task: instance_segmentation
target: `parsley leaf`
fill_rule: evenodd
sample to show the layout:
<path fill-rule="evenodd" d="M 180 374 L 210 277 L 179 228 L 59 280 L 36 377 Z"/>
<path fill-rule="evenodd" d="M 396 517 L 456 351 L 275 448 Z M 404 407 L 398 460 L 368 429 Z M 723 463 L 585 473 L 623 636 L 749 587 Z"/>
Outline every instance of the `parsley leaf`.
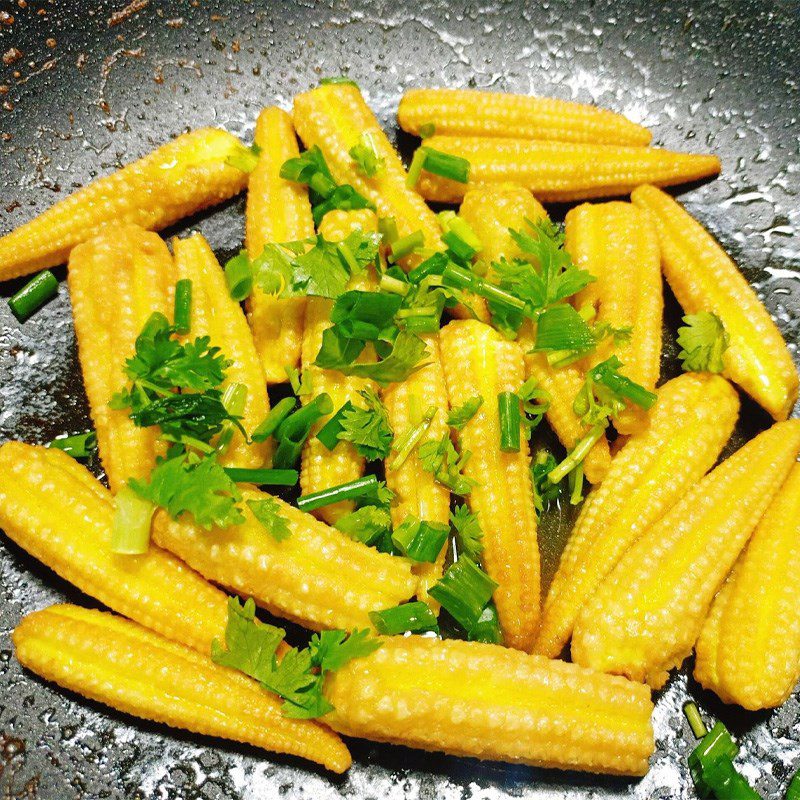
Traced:
<path fill-rule="evenodd" d="M 460 495 L 467 495 L 478 482 L 463 475 L 462 471 L 471 456 L 471 452 L 467 451 L 459 456 L 447 431 L 439 440 L 431 440 L 420 445 L 418 449 L 418 458 L 423 469 L 432 473 L 437 481 L 448 488 L 454 493 Z"/>
<path fill-rule="evenodd" d="M 448 415 L 447 422 L 449 426 L 459 431 L 471 420 L 483 404 L 483 397 L 479 395 L 475 395 L 464 402 L 461 406 L 451 409 Z"/>
<path fill-rule="evenodd" d="M 477 562 L 480 558 L 483 550 L 483 535 L 477 514 L 470 511 L 465 503 L 457 506 L 450 516 L 450 521 L 456 531 L 456 539 L 460 555 L 465 555 Z"/>
<path fill-rule="evenodd" d="M 724 368 L 723 356 L 729 345 L 729 336 L 718 316 L 709 312 L 702 311 L 696 314 L 683 316 L 683 321 L 686 325 L 679 328 L 677 342 L 682 349 L 679 355 L 684 371 L 721 373 Z"/>
<path fill-rule="evenodd" d="M 368 132 L 363 132 L 360 137 L 358 143 L 349 150 L 349 154 L 355 163 L 357 171 L 366 177 L 373 178 L 383 171 L 385 164 L 385 159 L 379 156 L 376 149 L 372 134 Z"/>
<path fill-rule="evenodd" d="M 393 433 L 385 407 L 373 389 L 367 388 L 359 392 L 366 404 L 366 408 L 354 407 L 345 411 L 341 419 L 342 430 L 338 435 L 339 439 L 351 442 L 359 454 L 368 460 L 385 459 L 389 454 L 393 438 Z"/>
<path fill-rule="evenodd" d="M 255 517 L 264 527 L 276 541 L 283 541 L 291 536 L 291 531 L 288 519 L 280 511 L 280 505 L 276 499 L 269 497 L 261 499 L 249 499 L 245 502 Z"/>

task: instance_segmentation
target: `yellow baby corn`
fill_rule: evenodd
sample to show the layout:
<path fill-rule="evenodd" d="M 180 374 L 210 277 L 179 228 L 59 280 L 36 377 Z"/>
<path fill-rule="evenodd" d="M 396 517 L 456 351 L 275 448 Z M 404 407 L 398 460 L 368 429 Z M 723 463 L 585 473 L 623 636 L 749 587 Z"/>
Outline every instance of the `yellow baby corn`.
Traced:
<path fill-rule="evenodd" d="M 539 141 L 526 139 L 437 136 L 426 139 L 425 145 L 433 149 L 467 159 L 470 163 L 469 183 L 465 185 L 424 171 L 417 185 L 418 192 L 428 201 L 457 202 L 463 198 L 465 192 L 475 184 L 512 181 L 526 187 L 542 202 L 562 202 L 625 194 L 637 186 L 647 183 L 666 186 L 689 182 L 717 174 L 720 170 L 719 158 L 711 155 L 687 154 L 652 148 Z"/>
<path fill-rule="evenodd" d="M 483 396 L 483 404 L 459 435 L 461 451 L 470 451 L 472 455 L 464 469 L 464 475 L 478 482 L 468 495 L 469 507 L 479 516 L 484 546 L 482 560 L 487 572 L 499 585 L 494 594 L 505 644 L 523 650 L 532 649 L 539 615 L 540 593 L 539 555 L 537 539 L 537 522 L 533 501 L 527 437 L 523 433 L 519 452 L 502 452 L 500 448 L 500 428 L 497 396 L 502 391 L 516 392 L 524 382 L 525 372 L 522 350 L 515 342 L 506 341 L 490 326 L 474 320 L 452 321 L 441 331 L 441 352 L 450 403 L 454 408 L 477 394 Z"/>
<path fill-rule="evenodd" d="M 796 402 L 798 394 L 798 373 L 781 335 L 767 311 L 737 267 L 710 234 L 668 195 L 651 186 L 642 186 L 631 195 L 634 204 L 648 211 L 654 220 L 659 236 L 663 269 L 670 286 L 687 315 L 702 311 L 712 312 L 720 318 L 730 338 L 730 344 L 723 356 L 724 374 L 762 405 L 776 420 L 785 419 Z"/>
<path fill-rule="evenodd" d="M 281 166 L 287 160 L 300 154 L 290 115 L 276 107 L 267 107 L 259 114 L 254 135 L 255 143 L 261 147 L 258 163 L 250 176 L 246 212 L 246 247 L 251 258 L 258 258 L 266 244 L 296 241 L 314 236 L 314 225 L 306 187 L 283 179 L 279 174 Z M 296 368 L 299 363 L 306 299 L 302 297 L 281 299 L 269 296 L 256 286 L 248 301 L 248 314 L 257 350 L 261 359 L 267 381 L 272 384 L 287 381 L 285 366 Z"/>
<path fill-rule="evenodd" d="M 607 324 L 614 328 L 631 328 L 630 338 L 626 343 L 614 344 L 612 340 L 606 340 L 593 357 L 591 362 L 598 363 L 614 353 L 623 362 L 622 373 L 650 391 L 654 390 L 659 377 L 661 348 L 663 299 L 658 238 L 654 227 L 646 215 L 630 203 L 611 202 L 600 204 L 584 204 L 568 212 L 565 223 L 566 240 L 565 245 L 574 263 L 597 277 L 574 301 L 577 308 L 589 301 L 596 307 L 596 324 Z M 637 407 L 628 407 L 613 423 L 619 434 L 632 434 L 647 425 L 647 414 Z"/>
<path fill-rule="evenodd" d="M 713 465 L 732 432 L 739 409 L 739 398 L 732 386 L 723 378 L 706 374 L 686 373 L 664 384 L 658 391 L 649 427 L 631 438 L 614 460 L 603 483 L 590 493 L 581 510 L 544 603 L 535 651 L 550 657 L 558 657 L 567 642 L 580 610 L 626 551 L 647 528 L 663 516 Z"/>
<path fill-rule="evenodd" d="M 325 298 L 313 297 L 308 299 L 302 343 L 302 368 L 309 370 L 314 394 L 304 396 L 302 400 L 307 401 L 325 392 L 332 398 L 335 413 L 347 400 L 356 405 L 364 405 L 358 392 L 374 385 L 370 380 L 354 376 L 346 376 L 336 370 L 326 370 L 313 365 L 321 346 L 324 331 L 331 326 L 330 315 L 333 301 Z M 300 482 L 303 493 L 308 494 L 357 479 L 364 474 L 365 460 L 350 442 L 340 441 L 331 453 L 316 437 L 316 432 L 330 419 L 326 416 L 315 425 L 303 448 Z M 319 229 L 325 240 L 336 242 L 344 240 L 349 234 L 358 229 L 368 232 L 377 232 L 377 219 L 374 212 L 364 209 L 352 211 L 333 210 L 324 216 Z M 318 509 L 314 514 L 330 524 L 351 511 L 354 506 L 352 501 L 341 501 Z M 364 272 L 353 280 L 349 289 L 365 289 L 374 284 L 374 275 Z"/>
<path fill-rule="evenodd" d="M 441 249 L 440 229 L 434 214 L 414 190 L 406 186 L 406 172 L 398 155 L 356 86 L 343 84 L 321 85 L 294 98 L 293 119 L 296 130 L 306 147 L 319 146 L 336 181 L 343 184 L 349 184 L 375 204 L 379 217 L 394 217 L 400 238 L 420 230 L 423 234 L 426 248 Z M 358 144 L 363 134 L 368 135 L 379 158 L 384 160 L 383 168 L 374 178 L 368 178 L 358 171 L 349 151 Z M 414 265 L 419 258 L 412 256 L 403 260 L 406 266 Z"/>
<path fill-rule="evenodd" d="M 800 464 L 795 464 L 786 481 L 767 510 L 726 583 L 717 595 L 701 632 L 696 649 L 695 676 L 702 685 L 713 691 L 726 702 L 735 703 L 751 710 L 777 707 L 787 699 L 800 675 L 800 621 L 796 601 L 796 578 L 800 564 Z"/>
<path fill-rule="evenodd" d="M 0 447 L 0 525 L 8 537 L 63 578 L 112 609 L 167 637 L 208 654 L 213 640 L 224 635 L 227 617 L 226 596 L 176 558 L 152 545 L 144 556 L 114 555 L 110 549 L 114 511 L 114 497 L 84 467 L 60 450 L 9 442 Z"/>
<path fill-rule="evenodd" d="M 206 207 L 214 205 L 240 192 L 247 184 L 247 173 L 226 163 L 226 159 L 246 150 L 236 137 L 222 130 L 205 128 L 183 135 L 110 175 L 97 179 L 56 204 L 40 215 L 0 239 L 0 280 L 5 280 L 66 262 L 72 248 L 95 234 L 106 223 L 132 223 L 149 230 L 159 230 Z"/>
<path fill-rule="evenodd" d="M 396 439 L 420 423 L 425 413 L 433 407 L 437 411 L 430 423 L 425 439 L 441 440 L 448 428 L 447 419 L 449 404 L 441 358 L 438 335 L 424 335 L 428 353 L 425 361 L 427 365 L 402 382 L 389 384 L 383 391 L 382 398 Z M 392 453 L 386 463 L 386 485 L 396 494 L 391 511 L 393 527 L 398 527 L 408 516 L 445 525 L 449 524 L 450 494 L 448 489 L 436 481 L 432 473 L 422 469 L 416 449 L 396 468 L 391 467 L 396 454 Z M 419 580 L 417 597 L 438 609 L 438 605 L 428 596 L 427 591 L 441 577 L 446 548 L 446 543 L 436 563 L 415 563 L 413 569 Z"/>
<path fill-rule="evenodd" d="M 126 409 L 109 409 L 110 398 L 127 382 L 123 369 L 126 359 L 134 355 L 136 338 L 150 315 L 157 311 L 171 318 L 171 301 L 175 280 L 175 271 L 171 255 L 159 236 L 133 225 L 109 225 L 97 236 L 75 248 L 70 257 L 68 279 L 81 366 L 92 418 L 95 426 L 100 455 L 112 492 L 116 493 L 128 478 L 144 479 L 150 475 L 159 448 L 156 427 L 144 428 L 135 426 Z M 124 302 L 114 302 L 113 298 L 125 298 Z"/>
<path fill-rule="evenodd" d="M 134 716 L 202 734 L 244 742 L 269 751 L 296 755 L 319 763 L 336 772 L 344 772 L 352 763 L 348 751 L 339 738 L 317 722 L 284 718 L 281 712 L 281 700 L 238 672 L 212 663 L 211 659 L 120 617 L 67 604 L 53 606 L 26 616 L 11 636 L 19 663 L 49 681 Z"/>
<path fill-rule="evenodd" d="M 264 418 L 269 410 L 269 404 L 263 370 L 253 343 L 253 338 L 239 304 L 232 300 L 228 292 L 224 274 L 213 252 L 202 234 L 196 233 L 186 239 L 173 239 L 173 249 L 178 279 L 192 280 L 191 325 L 190 337 L 209 336 L 212 344 L 219 347 L 227 360 L 233 362 L 227 367 L 225 385 L 242 384 L 248 389 L 240 422 L 247 432 L 251 432 Z M 260 468 L 271 455 L 269 443 L 254 443 L 250 446 L 240 432 L 236 431 L 220 461 L 224 466 Z"/>
<path fill-rule="evenodd" d="M 495 645 L 412 636 L 383 638 L 381 647 L 365 658 L 354 660 L 326 679 L 326 695 L 337 709 L 324 719 L 343 734 L 452 754 L 565 769 L 643 776 L 654 747 L 650 716 L 653 708 L 648 688 L 619 677 L 597 674 L 571 664 L 550 660 Z"/>
<path fill-rule="evenodd" d="M 570 142 L 589 142 L 619 145 L 647 146 L 653 137 L 648 130 L 617 113 L 595 106 L 551 98 L 467 89 L 419 88 L 406 90 L 400 102 L 397 116 L 401 129 L 419 136 L 421 127 L 432 124 L 436 134 L 459 136 L 515 137 Z"/>
<path fill-rule="evenodd" d="M 713 598 L 757 523 L 791 469 L 800 448 L 800 420 L 781 421 L 742 447 L 739 451 L 703 479 L 630 548 L 584 606 L 576 622 L 572 640 L 572 658 L 577 664 L 646 681 L 656 689 L 663 685 L 671 668 L 681 664 L 693 647 Z"/>
<path fill-rule="evenodd" d="M 263 499 L 269 495 L 243 487 L 245 523 L 225 529 L 203 530 L 188 520 L 174 521 L 163 512 L 158 512 L 154 521 L 153 539 L 158 545 L 172 552 L 211 581 L 230 588 L 243 596 L 249 596 L 272 613 L 298 622 L 312 629 L 338 628 L 351 630 L 370 626 L 368 612 L 394 606 L 414 595 L 416 583 L 408 560 L 381 553 L 352 539 L 281 500 L 275 500 L 290 529 L 290 536 L 279 542 L 254 517 L 246 501 Z"/>

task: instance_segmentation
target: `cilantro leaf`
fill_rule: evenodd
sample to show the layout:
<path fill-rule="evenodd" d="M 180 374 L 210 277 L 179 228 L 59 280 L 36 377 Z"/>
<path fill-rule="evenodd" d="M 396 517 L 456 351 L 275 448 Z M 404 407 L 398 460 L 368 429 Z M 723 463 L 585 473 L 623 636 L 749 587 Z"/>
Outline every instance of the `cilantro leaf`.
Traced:
<path fill-rule="evenodd" d="M 465 503 L 457 506 L 450 516 L 450 521 L 456 531 L 456 539 L 460 555 L 466 555 L 474 561 L 479 560 L 483 550 L 483 535 L 477 514 L 470 511 Z"/>
<path fill-rule="evenodd" d="M 366 656 L 378 649 L 381 645 L 380 641 L 373 637 L 368 629 L 353 630 L 348 636 L 345 631 L 337 630 L 326 630 L 312 636 L 309 647 L 311 654 L 312 665 L 319 668 L 323 675 L 328 672 L 336 671 L 352 660 Z"/>
<path fill-rule="evenodd" d="M 729 345 L 729 336 L 718 316 L 709 312 L 702 311 L 696 314 L 683 316 L 683 321 L 686 325 L 679 328 L 677 342 L 682 349 L 679 355 L 684 371 L 721 373 L 724 369 L 723 356 Z"/>
<path fill-rule="evenodd" d="M 264 687 L 279 695 L 285 701 L 282 707 L 283 715 L 290 718 L 307 719 L 316 718 L 330 712 L 333 708 L 322 692 L 322 676 L 312 672 L 311 652 L 307 649 L 299 650 L 291 647 L 271 673 L 261 681 Z"/>
<path fill-rule="evenodd" d="M 475 395 L 464 402 L 461 406 L 451 409 L 448 415 L 447 422 L 449 426 L 460 431 L 474 416 L 483 404 L 483 397 L 480 395 Z"/>
<path fill-rule="evenodd" d="M 349 154 L 355 163 L 357 171 L 366 177 L 371 178 L 382 172 L 385 166 L 385 159 L 378 155 L 372 135 L 368 132 L 363 132 L 360 137 L 358 143 L 349 150 Z"/>
<path fill-rule="evenodd" d="M 466 451 L 459 456 L 447 431 L 440 440 L 431 440 L 420 445 L 418 449 L 418 458 L 423 469 L 432 473 L 437 481 L 448 488 L 454 493 L 460 495 L 467 495 L 478 482 L 463 475 L 462 471 L 471 456 L 470 452 Z"/>
<path fill-rule="evenodd" d="M 339 439 L 351 442 L 359 454 L 368 460 L 377 460 L 386 458 L 389 454 L 393 438 L 393 433 L 385 407 L 373 389 L 367 388 L 359 393 L 366 404 L 366 408 L 353 407 L 345 411 L 341 420 L 342 431 L 337 435 Z"/>
<path fill-rule="evenodd" d="M 269 497 L 259 499 L 249 499 L 245 502 L 255 517 L 264 527 L 276 541 L 283 541 L 291 536 L 291 531 L 288 520 L 285 516 L 280 513 L 280 505 L 276 499 Z"/>
<path fill-rule="evenodd" d="M 334 524 L 336 528 L 351 538 L 371 547 L 391 533 L 391 518 L 389 512 L 383 508 L 369 505 L 358 509 L 339 518 Z"/>
<path fill-rule="evenodd" d="M 296 291 L 303 294 L 324 297 L 334 299 L 344 292 L 350 277 L 350 273 L 343 262 L 336 244 L 326 241 L 320 234 L 314 246 L 294 259 L 292 281 Z"/>

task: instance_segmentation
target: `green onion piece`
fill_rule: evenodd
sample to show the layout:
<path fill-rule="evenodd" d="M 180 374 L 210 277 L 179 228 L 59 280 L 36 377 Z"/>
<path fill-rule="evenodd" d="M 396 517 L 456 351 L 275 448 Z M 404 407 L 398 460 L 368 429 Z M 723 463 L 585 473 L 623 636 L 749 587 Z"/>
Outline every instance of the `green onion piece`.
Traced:
<path fill-rule="evenodd" d="M 330 451 L 334 450 L 339 441 L 339 434 L 343 431 L 342 419 L 347 412 L 355 409 L 350 401 L 346 401 L 339 409 L 316 434 L 316 438 Z"/>
<path fill-rule="evenodd" d="M 291 468 L 295 466 L 300 459 L 305 440 L 305 436 L 302 441 L 295 441 L 289 438 L 278 439 L 278 445 L 273 456 L 272 463 L 280 468 Z"/>
<path fill-rule="evenodd" d="M 503 644 L 503 638 L 499 623 L 499 619 L 496 606 L 491 600 L 483 610 L 477 622 L 468 632 L 467 640 L 495 644 Z"/>
<path fill-rule="evenodd" d="M 398 323 L 403 330 L 416 334 L 433 333 L 438 333 L 441 322 L 441 312 L 437 309 L 431 309 L 431 307 L 425 307 L 414 309 L 407 309 L 398 313 L 396 316 Z"/>
<path fill-rule="evenodd" d="M 348 245 L 343 242 L 336 244 L 336 248 L 341 258 L 345 263 L 351 275 L 356 275 L 362 271 L 362 267 L 356 259 L 352 251 Z"/>
<path fill-rule="evenodd" d="M 296 405 L 296 400 L 292 397 L 288 397 L 279 401 L 270 411 L 262 422 L 256 427 L 251 436 L 252 440 L 258 442 L 264 441 L 271 436 L 280 425 L 291 413 Z"/>
<path fill-rule="evenodd" d="M 683 705 L 683 710 L 694 736 L 698 739 L 702 738 L 707 734 L 708 730 L 695 703 L 693 702 L 688 702 Z"/>
<path fill-rule="evenodd" d="M 324 198 L 329 198 L 337 188 L 337 184 L 327 175 L 320 171 L 318 171 L 311 176 L 308 183 L 309 188 Z"/>
<path fill-rule="evenodd" d="M 475 626 L 498 585 L 467 556 L 463 556 L 446 570 L 444 575 L 429 591 L 430 596 L 437 600 L 467 632 Z"/>
<path fill-rule="evenodd" d="M 586 456 L 597 441 L 601 438 L 605 431 L 605 425 L 598 424 L 592 427 L 586 435 L 575 446 L 561 463 L 548 473 L 548 478 L 552 484 L 558 484 L 569 472 L 582 463 Z"/>
<path fill-rule="evenodd" d="M 352 79 L 346 76 L 333 76 L 322 78 L 319 83 L 320 86 L 325 85 L 349 85 L 358 87 L 358 84 Z"/>
<path fill-rule="evenodd" d="M 297 501 L 297 507 L 303 511 L 310 511 L 344 500 L 375 496 L 379 487 L 378 481 L 375 475 L 369 475 L 358 479 L 299 497 Z"/>
<path fill-rule="evenodd" d="M 504 452 L 519 452 L 521 444 L 521 437 L 520 430 L 521 426 L 520 403 L 519 397 L 514 392 L 502 392 L 497 395 L 499 417 L 500 439 L 500 449 Z"/>
<path fill-rule="evenodd" d="M 615 355 L 589 370 L 589 376 L 592 380 L 601 383 L 618 395 L 631 401 L 645 410 L 649 410 L 657 400 L 657 396 L 640 385 L 617 372 L 622 363 Z"/>
<path fill-rule="evenodd" d="M 86 432 L 69 436 L 64 436 L 58 437 L 47 444 L 45 447 L 59 449 L 74 458 L 85 458 L 90 456 L 96 449 L 97 442 L 95 430 L 91 430 Z"/>
<path fill-rule="evenodd" d="M 422 230 L 417 230 L 411 234 L 397 239 L 390 245 L 390 261 L 395 262 L 409 255 L 417 249 L 423 247 L 425 242 Z"/>
<path fill-rule="evenodd" d="M 246 385 L 239 383 L 233 383 L 226 388 L 221 399 L 222 405 L 231 417 L 237 418 L 241 418 L 244 412 L 248 390 Z M 227 449 L 237 428 L 230 420 L 226 420 L 222 430 L 218 438 L 217 444 L 215 449 L 217 453 L 224 453 Z"/>
<path fill-rule="evenodd" d="M 570 504 L 574 506 L 579 505 L 583 500 L 584 466 L 582 461 L 568 474 L 568 486 L 570 490 Z"/>
<path fill-rule="evenodd" d="M 465 220 L 457 216 L 453 211 L 448 212 L 441 212 L 438 217 L 443 233 L 442 238 L 456 257 L 463 261 L 470 261 L 476 254 L 482 250 L 482 245 L 476 234 Z"/>
<path fill-rule="evenodd" d="M 57 294 L 58 286 L 57 280 L 51 271 L 45 270 L 39 273 L 9 299 L 8 303 L 12 311 L 19 321 L 23 322 L 48 301 Z"/>
<path fill-rule="evenodd" d="M 252 483 L 258 485 L 287 486 L 293 486 L 297 484 L 299 477 L 298 471 L 291 469 L 275 469 L 267 468 L 261 469 L 231 468 L 225 467 L 224 472 L 234 483 Z"/>
<path fill-rule="evenodd" d="M 286 418 L 278 428 L 275 435 L 278 440 L 285 439 L 302 442 L 307 437 L 312 425 L 322 417 L 333 412 L 333 403 L 328 393 L 322 393 Z"/>
<path fill-rule="evenodd" d="M 437 252 L 410 271 L 407 275 L 408 280 L 412 283 L 418 284 L 426 277 L 432 274 L 442 275 L 450 260 L 445 253 Z"/>
<path fill-rule="evenodd" d="M 422 168 L 426 171 L 460 183 L 467 183 L 469 179 L 470 163 L 467 159 L 450 154 L 435 150 L 427 146 L 419 148 L 425 152 L 424 160 Z"/>
<path fill-rule="evenodd" d="M 419 180 L 426 158 L 425 147 L 420 147 L 415 152 L 408 170 L 406 181 L 406 186 L 409 188 L 413 188 Z"/>
<path fill-rule="evenodd" d="M 437 619 L 427 604 L 420 601 L 408 603 L 381 611 L 374 611 L 369 613 L 370 620 L 378 633 L 384 635 L 397 635 L 407 632 L 417 633 L 434 632 L 438 634 L 439 630 Z"/>
<path fill-rule="evenodd" d="M 379 288 L 382 291 L 403 296 L 407 294 L 409 290 L 409 284 L 406 282 L 387 274 L 383 274 L 380 279 Z"/>
<path fill-rule="evenodd" d="M 536 340 L 534 351 L 573 351 L 584 355 L 594 350 L 596 346 L 596 340 L 590 328 L 580 315 L 572 306 L 565 304 L 549 307 L 539 315 L 536 328 Z"/>
<path fill-rule="evenodd" d="M 378 221 L 378 230 L 382 237 L 382 243 L 386 245 L 390 245 L 399 238 L 399 235 L 395 218 L 390 216 L 391 217 L 381 217 Z"/>
<path fill-rule="evenodd" d="M 152 516 L 155 509 L 153 504 L 139 495 L 129 486 L 125 485 L 120 489 L 115 498 L 115 507 L 110 548 L 112 553 L 127 555 L 140 555 L 148 552 Z"/>
<path fill-rule="evenodd" d="M 224 163 L 243 172 L 249 173 L 253 171 L 257 165 L 261 151 L 260 145 L 254 144 L 248 147 L 238 142 L 237 147 L 226 158 Z"/>
<path fill-rule="evenodd" d="M 242 251 L 236 256 L 228 260 L 225 266 L 225 272 L 226 280 L 231 298 L 238 302 L 240 302 L 250 295 L 253 285 L 253 275 L 251 262 L 246 252 Z"/>
<path fill-rule="evenodd" d="M 414 561 L 419 562 L 433 563 L 438 557 L 449 535 L 449 526 L 417 519 L 410 515 L 399 526 L 395 528 L 392 534 L 392 542 L 402 554 Z"/>
<path fill-rule="evenodd" d="M 392 449 L 395 454 L 394 458 L 388 463 L 388 470 L 394 470 L 399 469 L 411 454 L 419 443 L 429 428 L 438 410 L 435 406 L 430 406 L 425 413 L 421 421 L 410 429 L 393 443 Z"/>
<path fill-rule="evenodd" d="M 429 138 L 435 134 L 436 128 L 435 123 L 431 122 L 427 122 L 429 123 L 424 123 L 419 126 L 418 130 L 420 138 L 424 139 Z"/>
<path fill-rule="evenodd" d="M 175 286 L 175 292 L 173 322 L 176 332 L 182 335 L 190 333 L 191 322 L 192 281 L 188 279 L 180 279 Z"/>
<path fill-rule="evenodd" d="M 503 306 L 517 312 L 523 312 L 525 308 L 525 302 L 495 285 L 465 269 L 451 263 L 444 269 L 442 280 L 444 285 L 453 288 L 465 289 L 494 302 L 499 306 Z"/>

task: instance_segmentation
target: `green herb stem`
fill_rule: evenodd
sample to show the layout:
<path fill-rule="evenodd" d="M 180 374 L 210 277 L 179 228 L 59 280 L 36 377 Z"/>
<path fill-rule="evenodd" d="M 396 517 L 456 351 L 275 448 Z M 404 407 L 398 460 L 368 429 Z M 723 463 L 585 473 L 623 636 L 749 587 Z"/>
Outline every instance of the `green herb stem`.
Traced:
<path fill-rule="evenodd" d="M 175 291 L 173 321 L 176 332 L 181 335 L 189 334 L 191 327 L 192 282 L 190 279 L 180 279 L 175 286 Z"/>
<path fill-rule="evenodd" d="M 345 414 L 355 408 L 350 401 L 346 401 L 339 409 L 325 424 L 317 433 L 316 437 L 330 452 L 336 447 L 339 441 L 339 434 L 344 430 L 343 421 Z"/>
<path fill-rule="evenodd" d="M 551 483 L 556 484 L 560 482 L 570 471 L 582 463 L 586 456 L 595 444 L 603 435 L 605 431 L 605 426 L 599 424 L 592 427 L 588 433 L 578 443 L 570 452 L 565 459 L 547 475 Z"/>
<path fill-rule="evenodd" d="M 391 471 L 399 469 L 405 462 L 414 450 L 428 430 L 437 412 L 436 406 L 431 406 L 426 411 L 421 421 L 396 440 L 392 448 L 395 454 L 393 458 L 388 465 L 388 469 Z"/>
<path fill-rule="evenodd" d="M 296 399 L 288 397 L 279 401 L 270 411 L 262 422 L 256 427 L 251 436 L 252 440 L 258 442 L 264 441 L 272 435 L 286 418 L 290 415 L 296 406 Z"/>
<path fill-rule="evenodd" d="M 253 274 L 251 262 L 246 252 L 242 251 L 240 254 L 227 261 L 224 271 L 229 292 L 232 299 L 240 303 L 251 294 L 253 286 Z"/>
<path fill-rule="evenodd" d="M 499 419 L 500 439 L 500 449 L 504 452 L 519 452 L 521 445 L 521 425 L 520 402 L 518 395 L 512 392 L 502 392 L 497 395 Z"/>
<path fill-rule="evenodd" d="M 418 230 L 408 235 L 397 239 L 390 245 L 390 256 L 389 260 L 394 263 L 411 254 L 416 250 L 423 247 L 425 243 L 424 235 L 422 230 Z"/>
<path fill-rule="evenodd" d="M 297 506 L 301 511 L 310 511 L 344 500 L 375 496 L 378 490 L 378 481 L 375 475 L 369 475 L 349 482 L 298 497 Z"/>
<path fill-rule="evenodd" d="M 416 562 L 434 563 L 438 557 L 449 535 L 449 525 L 443 525 L 422 520 L 409 516 L 398 526 L 394 530 L 391 538 L 393 543 L 402 554 Z"/>
<path fill-rule="evenodd" d="M 438 634 L 439 630 L 437 619 L 427 604 L 420 601 L 408 603 L 381 611 L 369 612 L 370 619 L 378 633 L 384 635 L 397 635 L 407 632 L 417 633 L 434 632 Z"/>
<path fill-rule="evenodd" d="M 224 468 L 225 474 L 235 483 L 250 483 L 258 485 L 287 486 L 293 486 L 297 484 L 299 477 L 298 472 L 293 469 L 270 469 Z"/>
<path fill-rule="evenodd" d="M 698 739 L 702 738 L 709 732 L 695 703 L 693 702 L 688 702 L 683 705 L 683 710 L 694 736 Z"/>
<path fill-rule="evenodd" d="M 446 571 L 444 575 L 429 591 L 430 596 L 437 600 L 464 629 L 469 631 L 477 624 L 484 609 L 490 600 L 498 584 L 494 581 L 469 558 L 463 556 Z"/>
<path fill-rule="evenodd" d="M 115 497 L 115 507 L 110 548 L 112 553 L 123 555 L 140 555 L 146 553 L 149 547 L 151 523 L 152 517 L 155 507 L 151 502 L 143 498 L 127 485 L 122 487 Z"/>
<path fill-rule="evenodd" d="M 58 437 L 47 444 L 48 448 L 60 449 L 69 455 L 74 458 L 85 458 L 90 456 L 96 449 L 97 442 L 95 430 L 69 436 Z"/>
<path fill-rule="evenodd" d="M 8 303 L 12 311 L 19 321 L 24 321 L 58 293 L 58 281 L 50 270 L 45 270 L 39 273 L 9 299 Z"/>

